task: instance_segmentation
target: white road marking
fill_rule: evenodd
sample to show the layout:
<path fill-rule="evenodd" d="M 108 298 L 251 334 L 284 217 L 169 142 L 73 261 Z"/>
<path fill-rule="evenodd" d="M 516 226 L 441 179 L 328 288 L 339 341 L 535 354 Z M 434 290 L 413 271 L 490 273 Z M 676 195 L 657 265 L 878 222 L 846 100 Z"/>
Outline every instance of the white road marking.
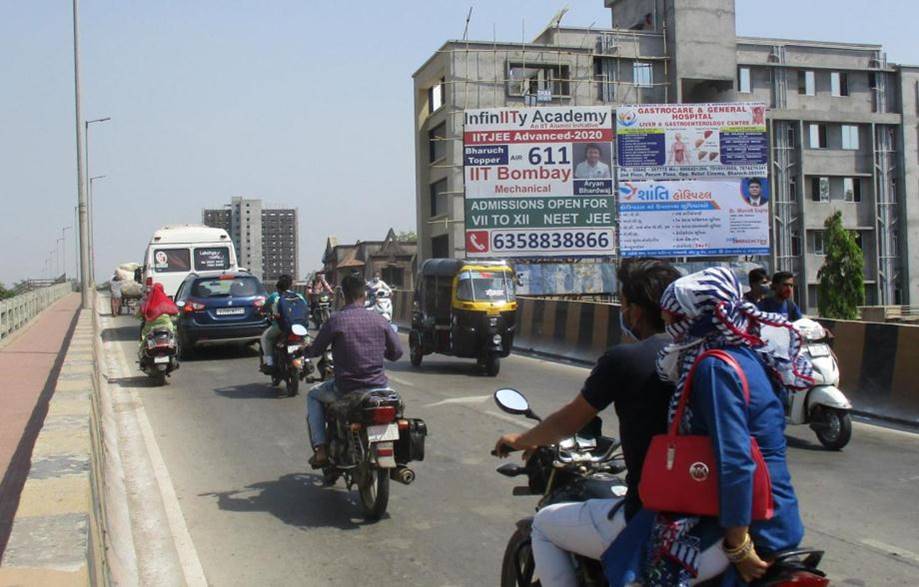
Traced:
<path fill-rule="evenodd" d="M 187 585 L 195 587 L 208 585 L 200 560 L 184 519 L 169 473 L 157 443 L 140 395 L 132 388 L 123 388 L 122 392 L 127 392 L 136 406 L 135 414 L 158 486 L 169 527 L 185 580 Z M 114 350 L 121 365 L 123 377 L 132 372 L 128 367 L 129 363 L 120 345 L 116 342 L 110 346 Z"/>
<path fill-rule="evenodd" d="M 534 423 L 529 423 L 522 419 L 522 417 L 517 417 L 491 410 L 485 410 L 483 413 L 514 425 L 522 429 L 527 430 L 534 426 Z"/>
<path fill-rule="evenodd" d="M 861 543 L 874 548 L 884 551 L 888 554 L 910 560 L 919 564 L 919 554 L 917 554 L 897 546 L 891 545 L 885 543 L 874 539 L 867 538 L 861 540 Z"/>
<path fill-rule="evenodd" d="M 493 395 L 487 394 L 488 395 L 476 396 L 471 396 L 451 398 L 423 406 L 425 408 L 429 408 L 453 404 L 472 404 L 483 403 L 491 399 Z"/>

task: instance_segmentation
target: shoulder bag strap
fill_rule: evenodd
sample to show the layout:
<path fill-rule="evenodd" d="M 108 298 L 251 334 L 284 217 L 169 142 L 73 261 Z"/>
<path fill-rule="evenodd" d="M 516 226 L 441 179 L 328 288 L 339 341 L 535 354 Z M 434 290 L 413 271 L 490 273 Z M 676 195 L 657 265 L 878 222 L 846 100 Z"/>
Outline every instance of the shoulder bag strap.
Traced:
<path fill-rule="evenodd" d="M 685 411 L 685 407 L 689 397 L 696 369 L 703 359 L 710 356 L 722 360 L 734 369 L 740 380 L 747 405 L 749 405 L 750 399 L 748 381 L 744 372 L 737 361 L 731 354 L 724 350 L 720 349 L 713 349 L 704 352 L 699 355 L 694 362 L 685 383 L 673 420 L 670 425 L 669 435 L 674 436 L 678 435 L 679 431 L 679 426 Z"/>

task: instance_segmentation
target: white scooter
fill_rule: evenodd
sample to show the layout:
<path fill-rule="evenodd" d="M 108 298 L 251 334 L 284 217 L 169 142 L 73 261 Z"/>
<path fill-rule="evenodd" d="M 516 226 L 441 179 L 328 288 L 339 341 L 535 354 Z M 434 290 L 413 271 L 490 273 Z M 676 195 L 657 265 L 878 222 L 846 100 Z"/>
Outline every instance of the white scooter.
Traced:
<path fill-rule="evenodd" d="M 390 324 L 394 331 L 398 331 L 398 327 L 392 323 L 393 304 L 390 293 L 383 289 L 377 290 L 370 289 L 366 304 L 366 308 L 383 316 Z"/>
<path fill-rule="evenodd" d="M 807 355 L 813 366 L 814 385 L 809 389 L 790 393 L 786 406 L 786 423 L 793 425 L 808 424 L 815 432 L 818 439 L 825 448 L 833 450 L 840 450 L 850 441 L 852 429 L 851 418 L 851 404 L 839 387 L 840 374 L 836 357 L 828 343 L 830 336 L 828 332 L 820 323 L 807 318 L 803 318 L 793 323 L 803 337 L 803 352 Z M 784 329 L 764 327 L 763 336 L 776 344 L 779 351 L 788 344 L 788 337 Z"/>

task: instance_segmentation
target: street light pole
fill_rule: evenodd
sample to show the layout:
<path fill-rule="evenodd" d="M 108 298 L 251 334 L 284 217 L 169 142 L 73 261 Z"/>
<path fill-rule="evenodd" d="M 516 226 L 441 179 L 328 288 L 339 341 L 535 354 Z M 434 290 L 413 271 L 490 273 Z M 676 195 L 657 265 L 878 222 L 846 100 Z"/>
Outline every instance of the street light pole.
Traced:
<path fill-rule="evenodd" d="M 90 238 L 89 245 L 90 267 L 93 284 L 95 284 L 94 276 L 95 262 L 95 256 L 93 232 L 93 182 L 106 177 L 106 175 L 97 175 L 89 178 L 88 203 L 89 201 L 89 232 Z"/>
<path fill-rule="evenodd" d="M 89 252 L 87 236 L 89 231 L 88 222 L 87 198 L 84 175 L 83 130 L 81 107 L 79 56 L 79 0 L 72 0 L 74 69 L 75 111 L 77 162 L 78 205 L 78 222 L 80 239 L 81 301 L 83 309 L 91 309 L 92 305 L 89 274 Z"/>
<path fill-rule="evenodd" d="M 95 284 L 94 245 L 94 231 L 93 220 L 94 216 L 92 203 L 91 178 L 87 179 L 87 187 L 89 195 L 88 202 L 88 224 L 89 240 L 88 245 L 90 252 L 90 276 L 92 284 Z M 87 178 L 90 174 L 89 128 L 91 124 L 110 121 L 112 117 L 104 117 L 85 121 L 84 122 L 84 146 L 86 173 Z"/>
<path fill-rule="evenodd" d="M 61 246 L 62 246 L 63 269 L 64 277 L 66 282 L 67 275 L 67 271 L 66 248 L 67 245 L 66 240 L 66 230 L 72 229 L 72 226 L 66 226 L 62 228 Z"/>

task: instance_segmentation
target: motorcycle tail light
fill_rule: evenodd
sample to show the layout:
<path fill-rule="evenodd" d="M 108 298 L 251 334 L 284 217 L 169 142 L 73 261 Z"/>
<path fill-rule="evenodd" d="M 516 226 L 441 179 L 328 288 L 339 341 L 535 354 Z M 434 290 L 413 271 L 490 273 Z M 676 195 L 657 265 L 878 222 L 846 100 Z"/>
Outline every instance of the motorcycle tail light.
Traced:
<path fill-rule="evenodd" d="M 409 428 L 409 421 L 404 419 L 402 419 L 398 421 L 398 427 L 400 430 L 404 430 Z"/>
<path fill-rule="evenodd" d="M 387 424 L 393 421 L 396 416 L 396 408 L 393 406 L 383 406 L 385 407 L 372 408 L 366 411 L 368 414 L 370 421 L 374 424 Z"/>
<path fill-rule="evenodd" d="M 303 338 L 297 335 L 293 334 L 288 334 L 287 339 L 288 342 L 300 342 L 304 339 Z"/>
<path fill-rule="evenodd" d="M 787 577 L 781 579 L 774 583 L 767 583 L 773 587 L 791 586 L 800 587 L 827 587 L 831 582 L 826 578 L 807 571 L 798 571 Z"/>

